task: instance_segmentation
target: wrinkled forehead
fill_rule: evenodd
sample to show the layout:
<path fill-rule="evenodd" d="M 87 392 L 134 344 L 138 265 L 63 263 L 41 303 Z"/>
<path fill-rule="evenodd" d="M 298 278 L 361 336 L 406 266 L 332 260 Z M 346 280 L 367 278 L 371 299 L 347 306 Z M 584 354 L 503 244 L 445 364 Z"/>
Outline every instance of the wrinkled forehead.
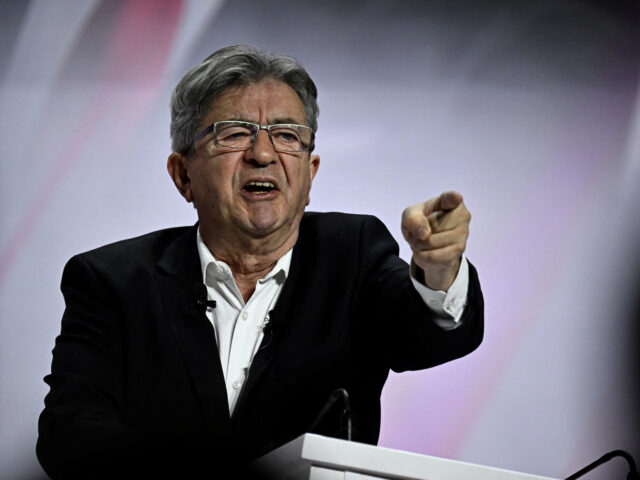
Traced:
<path fill-rule="evenodd" d="M 294 123 L 306 125 L 306 116 L 302 102 L 295 90 L 285 83 L 274 79 L 265 79 L 260 81 L 231 86 L 222 91 L 211 103 L 202 123 L 207 125 L 215 121 L 230 120 L 240 120 L 263 124 L 284 123 Z"/>

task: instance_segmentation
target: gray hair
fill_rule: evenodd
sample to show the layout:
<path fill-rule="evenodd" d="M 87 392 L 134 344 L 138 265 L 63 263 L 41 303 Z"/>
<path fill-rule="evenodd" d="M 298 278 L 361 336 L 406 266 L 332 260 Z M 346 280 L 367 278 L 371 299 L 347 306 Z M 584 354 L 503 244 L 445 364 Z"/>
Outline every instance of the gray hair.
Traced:
<path fill-rule="evenodd" d="M 305 111 L 307 124 L 315 133 L 317 129 L 317 119 L 319 112 L 317 101 L 317 88 L 305 69 L 296 61 L 289 57 L 262 52 L 251 46 L 240 45 L 223 48 L 215 52 L 185 74 L 176 86 L 172 94 L 170 103 L 171 113 L 170 132 L 173 152 L 189 155 L 193 153 L 193 139 L 201 122 L 215 100 L 226 90 L 231 87 L 247 85 L 265 79 L 273 79 L 289 85 L 298 95 Z M 310 152 L 315 147 L 312 142 Z"/>

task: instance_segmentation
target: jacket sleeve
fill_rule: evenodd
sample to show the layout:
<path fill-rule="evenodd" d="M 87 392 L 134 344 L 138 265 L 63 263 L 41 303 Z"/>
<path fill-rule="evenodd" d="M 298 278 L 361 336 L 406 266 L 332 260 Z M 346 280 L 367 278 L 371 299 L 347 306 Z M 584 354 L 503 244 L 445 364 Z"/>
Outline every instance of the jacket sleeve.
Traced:
<path fill-rule="evenodd" d="M 121 417 L 123 398 L 123 358 L 122 335 L 118 322 L 117 305 L 105 285 L 88 262 L 81 256 L 76 256 L 69 261 L 64 270 L 61 287 L 66 305 L 62 320 L 61 331 L 54 346 L 51 374 L 44 377 L 51 389 L 45 399 L 45 407 L 39 419 L 39 436 L 36 448 L 38 458 L 45 471 L 53 478 L 122 478 L 137 475 L 145 462 L 151 444 L 125 425 Z"/>
<path fill-rule="evenodd" d="M 444 330 L 436 324 L 435 314 L 429 309 L 411 283 L 408 264 L 398 257 L 398 246 L 382 222 L 374 217 L 366 217 L 362 224 L 360 236 L 360 265 L 362 290 L 359 300 L 361 307 L 367 311 L 366 317 L 376 322 L 377 340 L 390 368 L 397 372 L 427 368 L 459 358 L 471 352 L 481 343 L 483 335 L 483 299 L 476 269 L 469 262 L 469 280 L 467 302 L 458 329 Z"/>

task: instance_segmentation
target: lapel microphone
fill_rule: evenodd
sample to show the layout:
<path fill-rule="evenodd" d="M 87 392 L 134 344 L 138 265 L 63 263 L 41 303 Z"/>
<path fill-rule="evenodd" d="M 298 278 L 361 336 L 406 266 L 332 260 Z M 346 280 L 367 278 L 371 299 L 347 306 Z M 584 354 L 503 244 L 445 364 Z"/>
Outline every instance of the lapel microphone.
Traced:
<path fill-rule="evenodd" d="M 270 346 L 273 342 L 274 334 L 273 322 L 271 317 L 272 311 L 269 311 L 262 324 L 260 328 L 262 328 L 263 332 L 263 338 L 258 350 L 256 354 Z"/>
<path fill-rule="evenodd" d="M 215 300 L 208 300 L 205 298 L 198 298 L 197 302 L 196 300 L 196 305 L 201 308 L 215 308 L 217 304 Z"/>
<path fill-rule="evenodd" d="M 217 304 L 215 300 L 208 300 L 207 295 L 207 289 L 205 284 L 201 283 L 194 284 L 192 289 L 193 295 L 196 298 L 190 302 L 192 308 L 199 312 L 204 313 L 207 309 L 211 309 L 215 308 Z"/>

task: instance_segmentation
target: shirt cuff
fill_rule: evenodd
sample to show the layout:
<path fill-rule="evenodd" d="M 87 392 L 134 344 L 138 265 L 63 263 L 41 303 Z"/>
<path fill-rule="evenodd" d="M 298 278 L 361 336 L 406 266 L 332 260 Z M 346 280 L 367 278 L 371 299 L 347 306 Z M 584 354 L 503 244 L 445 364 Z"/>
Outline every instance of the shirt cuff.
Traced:
<path fill-rule="evenodd" d="M 461 325 L 460 320 L 467 302 L 468 285 L 469 277 L 469 266 L 466 258 L 463 254 L 458 273 L 454 281 L 447 292 L 439 290 L 433 290 L 419 282 L 411 274 L 411 280 L 415 288 L 427 306 L 436 314 L 435 323 L 442 328 L 447 329 L 454 329 Z"/>

